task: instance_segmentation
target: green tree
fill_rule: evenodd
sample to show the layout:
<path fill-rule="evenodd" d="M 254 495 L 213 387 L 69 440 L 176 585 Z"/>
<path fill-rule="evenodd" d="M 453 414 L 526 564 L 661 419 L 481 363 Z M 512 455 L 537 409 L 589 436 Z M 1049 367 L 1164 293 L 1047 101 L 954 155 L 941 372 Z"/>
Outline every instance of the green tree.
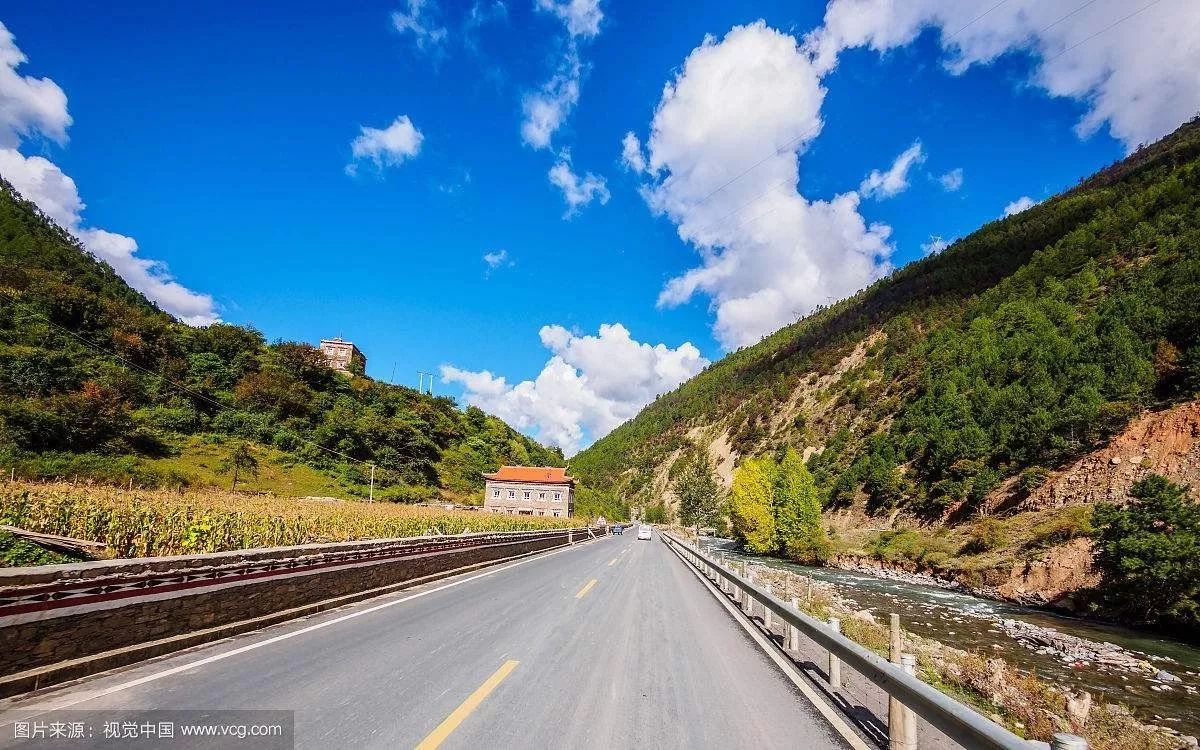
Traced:
<path fill-rule="evenodd" d="M 247 474 L 257 477 L 258 473 L 258 462 L 252 453 L 247 442 L 239 441 L 234 446 L 228 456 L 221 461 L 219 467 L 220 473 L 227 473 L 232 475 L 231 484 L 231 490 L 235 490 L 240 475 Z"/>
<path fill-rule="evenodd" d="M 673 485 L 679 504 L 678 508 L 681 523 L 695 527 L 714 525 L 718 522 L 725 503 L 724 488 L 715 473 L 711 460 L 706 451 L 700 450 L 687 462 L 682 473 Z"/>
<path fill-rule="evenodd" d="M 814 480 L 805 463 L 793 448 L 789 447 L 778 467 L 774 484 L 773 511 L 778 549 L 789 559 L 811 564 L 820 562 L 828 558 L 831 550 L 824 528 L 821 505 Z"/>
<path fill-rule="evenodd" d="M 770 457 L 746 458 L 735 471 L 730 496 L 730 511 L 735 536 L 749 552 L 760 554 L 770 554 L 777 550 L 775 525 L 772 510 L 777 465 Z"/>
<path fill-rule="evenodd" d="M 1200 626 L 1200 505 L 1188 496 L 1189 488 L 1152 473 L 1132 487 L 1132 501 L 1124 508 L 1108 504 L 1098 505 L 1094 513 L 1096 562 L 1103 575 L 1101 588 L 1109 605 L 1118 612 L 1139 621 L 1154 623 L 1177 623 L 1193 628 Z"/>
<path fill-rule="evenodd" d="M 660 500 L 645 507 L 642 520 L 648 523 L 655 524 L 662 524 L 669 523 L 671 519 L 671 515 L 669 509 Z"/>

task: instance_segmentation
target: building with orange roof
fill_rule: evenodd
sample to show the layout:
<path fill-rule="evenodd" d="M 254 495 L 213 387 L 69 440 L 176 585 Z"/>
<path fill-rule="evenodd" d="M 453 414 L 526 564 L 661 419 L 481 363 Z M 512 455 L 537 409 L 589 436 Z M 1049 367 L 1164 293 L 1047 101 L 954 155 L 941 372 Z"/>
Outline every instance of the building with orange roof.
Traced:
<path fill-rule="evenodd" d="M 505 466 L 495 472 L 483 474 L 485 482 L 484 511 L 509 514 L 564 517 L 573 515 L 575 478 L 568 475 L 566 469 L 557 467 Z"/>

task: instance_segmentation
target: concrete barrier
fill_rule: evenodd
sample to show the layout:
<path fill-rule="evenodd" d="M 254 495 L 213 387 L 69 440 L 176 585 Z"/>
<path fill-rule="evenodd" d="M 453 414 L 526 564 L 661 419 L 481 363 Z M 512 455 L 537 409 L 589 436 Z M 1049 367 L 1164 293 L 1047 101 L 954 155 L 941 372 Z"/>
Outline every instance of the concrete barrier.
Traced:
<path fill-rule="evenodd" d="M 9 696 L 381 594 L 467 570 L 593 538 L 587 532 L 564 530 L 495 533 L 294 546 L 208 554 L 106 561 L 0 570 L 0 697 Z"/>

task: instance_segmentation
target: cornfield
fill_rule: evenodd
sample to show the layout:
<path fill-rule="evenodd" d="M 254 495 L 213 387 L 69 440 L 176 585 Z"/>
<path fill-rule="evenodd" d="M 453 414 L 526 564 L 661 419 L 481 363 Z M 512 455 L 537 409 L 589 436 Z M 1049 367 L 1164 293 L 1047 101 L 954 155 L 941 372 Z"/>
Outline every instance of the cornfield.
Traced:
<path fill-rule="evenodd" d="M 123 558 L 224 551 L 260 547 L 457 533 L 562 528 L 581 525 L 579 519 L 517 516 L 356 501 L 320 502 L 202 490 L 180 494 L 164 490 L 126 490 L 99 486 L 77 487 L 62 483 L 32 484 L 9 483 L 0 490 L 0 523 L 31 531 L 105 542 L 110 556 Z"/>

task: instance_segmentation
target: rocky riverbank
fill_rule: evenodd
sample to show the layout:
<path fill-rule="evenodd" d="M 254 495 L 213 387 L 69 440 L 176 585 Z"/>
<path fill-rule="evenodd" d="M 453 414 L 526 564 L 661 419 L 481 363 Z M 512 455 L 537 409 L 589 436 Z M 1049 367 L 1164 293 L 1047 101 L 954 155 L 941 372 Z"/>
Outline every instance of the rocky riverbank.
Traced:
<path fill-rule="evenodd" d="M 1095 749 L 1123 750 L 1135 748 L 1173 749 L 1198 747 L 1194 739 L 1170 728 L 1140 720 L 1125 706 L 1083 690 L 1017 668 L 1003 658 L 952 647 L 932 637 L 906 632 L 906 649 L 916 654 L 925 679 L 969 700 L 979 710 L 1029 738 L 1046 739 L 1055 731 L 1070 731 L 1087 736 Z M 1092 641 L 1018 620 L 988 616 L 995 623 L 987 627 L 1027 649 L 1051 656 L 1072 669 L 1105 670 L 1139 682 L 1149 680 L 1155 690 L 1195 692 L 1195 688 L 1182 684 L 1176 676 L 1157 667 L 1154 658 L 1114 644 Z M 771 585 L 779 596 L 798 597 L 803 608 L 820 618 L 840 617 L 847 635 L 867 646 L 881 652 L 887 644 L 887 628 L 879 621 L 884 618 L 841 595 L 832 584 L 793 572 L 762 564 L 750 564 L 757 580 Z M 893 580 L 950 590 L 964 588 L 959 583 L 892 569 L 881 576 Z M 880 577 L 876 571 L 865 566 L 845 568 L 860 574 Z"/>

